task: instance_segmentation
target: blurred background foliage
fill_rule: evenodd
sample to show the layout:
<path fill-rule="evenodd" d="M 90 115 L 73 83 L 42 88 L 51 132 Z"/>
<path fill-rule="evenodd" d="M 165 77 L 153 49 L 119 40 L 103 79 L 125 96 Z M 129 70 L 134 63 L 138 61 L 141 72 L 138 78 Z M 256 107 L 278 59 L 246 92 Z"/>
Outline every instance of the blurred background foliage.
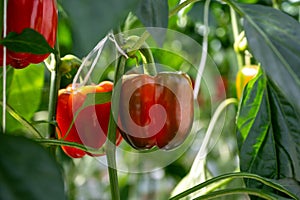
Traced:
<path fill-rule="evenodd" d="M 133 200 L 167 199 L 174 188 L 188 173 L 196 155 L 200 148 L 205 132 L 203 128 L 207 126 L 215 108 L 225 98 L 236 97 L 235 86 L 235 78 L 238 68 L 237 59 L 233 47 L 234 40 L 229 6 L 220 1 L 213 0 L 210 5 L 209 15 L 208 55 L 220 74 L 210 80 L 213 84 L 214 96 L 218 97 L 212 104 L 210 93 L 205 92 L 205 88 L 199 93 L 197 112 L 202 114 L 194 118 L 200 126 L 200 130 L 193 130 L 196 137 L 193 143 L 181 157 L 166 167 L 147 173 L 130 173 L 119 171 L 119 181 L 121 192 L 121 198 Z M 128 0 L 124 1 L 116 0 L 104 1 L 100 0 L 59 0 L 59 17 L 58 38 L 61 57 L 68 54 L 72 54 L 83 59 L 103 37 L 111 30 L 118 32 L 143 27 L 145 23 L 142 19 L 139 0 Z M 81 159 L 71 159 L 65 155 L 60 148 L 55 148 L 55 153 L 62 167 L 69 199 L 73 200 L 100 199 L 110 199 L 110 194 L 107 167 L 92 157 L 85 157 Z M 224 173 L 238 171 L 239 165 L 235 128 L 236 106 L 229 106 L 222 117 L 213 134 L 204 168 L 199 169 L 206 177 L 219 175 Z M 168 0 L 167 4 L 162 4 L 161 10 L 156 11 L 161 19 L 160 24 L 150 23 L 180 32 L 195 40 L 200 46 L 203 41 L 203 35 L 205 28 L 203 14 L 205 1 L 200 1 L 190 5 L 174 15 L 168 18 L 168 12 L 175 8 L 180 2 L 179 0 Z M 13 100 L 15 94 L 9 94 L 8 101 L 13 102 L 20 107 L 18 112 L 26 114 L 25 118 L 30 121 L 38 121 L 47 120 L 47 114 L 50 72 L 39 65 L 35 65 L 22 71 L 27 76 L 19 76 L 15 73 L 14 78 L 19 78 L 20 82 L 27 84 L 26 80 L 22 80 L 22 77 L 32 77 L 39 91 L 35 90 L 28 83 L 27 94 L 23 96 L 34 98 L 25 100 L 33 103 L 35 108 L 31 107 L 31 111 L 20 105 L 20 99 Z M 284 0 L 238 0 L 244 3 L 253 3 L 278 7 L 289 15 L 297 19 L 299 18 L 299 2 Z M 153 50 L 153 56 L 161 63 L 171 63 L 176 71 L 180 65 L 180 59 L 169 59 L 173 55 L 162 54 L 157 50 Z M 77 69 L 73 69 L 67 76 L 62 77 L 61 87 L 63 88 L 71 82 Z M 8 119 L 10 132 L 27 133 L 21 129 Z M 108 67 L 101 79 L 112 79 L 113 67 Z M 39 123 L 34 126 L 42 133 L 47 133 L 47 124 Z M 225 184 L 229 187 L 242 184 L 239 180 Z M 197 78 L 194 70 L 186 70 L 192 78 Z M 245 199 L 243 195 L 230 198 Z M 238 23 L 242 24 L 242 19 L 239 18 Z M 158 3 L 162 0 L 154 1 L 152 3 Z M 19 96 L 23 91 L 17 91 Z M 126 155 L 120 155 L 126 160 Z M 127 145 L 122 143 L 124 149 Z M 28 96 L 28 92 L 34 93 Z"/>

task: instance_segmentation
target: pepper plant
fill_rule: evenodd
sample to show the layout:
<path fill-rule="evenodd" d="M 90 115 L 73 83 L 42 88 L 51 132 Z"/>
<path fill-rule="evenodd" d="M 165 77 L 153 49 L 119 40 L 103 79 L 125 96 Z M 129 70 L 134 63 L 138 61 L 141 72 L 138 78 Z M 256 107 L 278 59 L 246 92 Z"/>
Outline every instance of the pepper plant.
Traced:
<path fill-rule="evenodd" d="M 0 52 L 1 80 L 2 133 L 0 137 L 0 199 L 89 199 L 209 199 L 222 197 L 226 199 L 238 199 L 246 196 L 252 199 L 300 199 L 300 129 L 299 125 L 300 111 L 300 75 L 299 64 L 300 46 L 299 1 L 262 1 L 226 0 L 222 1 L 176 0 L 114 0 L 107 2 L 78 0 L 50 1 L 24 0 L 1 0 L 1 26 L 2 32 Z M 105 164 L 102 170 L 92 165 L 95 161 Z M 98 187 L 90 192 L 90 187 L 83 187 L 91 182 Z M 167 159 L 171 161 L 157 167 L 154 163 L 162 163 Z M 252 77 L 241 74 L 249 69 Z M 162 183 L 161 187 L 152 188 Z"/>

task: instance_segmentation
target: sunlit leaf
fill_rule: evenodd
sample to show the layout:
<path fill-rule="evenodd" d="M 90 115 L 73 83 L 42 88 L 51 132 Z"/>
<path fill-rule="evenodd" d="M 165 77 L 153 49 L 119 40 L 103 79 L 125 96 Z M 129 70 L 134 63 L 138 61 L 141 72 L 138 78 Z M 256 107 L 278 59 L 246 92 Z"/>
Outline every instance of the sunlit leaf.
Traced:
<path fill-rule="evenodd" d="M 300 118 L 298 114 L 291 104 L 287 101 L 279 89 L 262 74 L 260 74 L 246 86 L 237 119 L 237 134 L 239 138 L 240 158 L 240 165 L 241 171 L 254 173 L 272 179 L 292 178 L 300 182 L 300 172 L 298 168 L 300 165 L 300 126 L 299 122 Z M 250 185 L 258 186 L 252 182 L 247 182 Z"/>
<path fill-rule="evenodd" d="M 27 120 L 30 121 L 34 114 L 40 106 L 42 91 L 43 93 L 44 81 L 44 67 L 42 63 L 38 65 L 30 65 L 30 66 L 20 70 L 14 70 L 12 78 L 11 84 L 7 86 L 7 103 L 20 115 Z M 7 113 L 7 130 L 8 132 L 16 130 L 21 127 L 20 123 L 14 119 Z"/>

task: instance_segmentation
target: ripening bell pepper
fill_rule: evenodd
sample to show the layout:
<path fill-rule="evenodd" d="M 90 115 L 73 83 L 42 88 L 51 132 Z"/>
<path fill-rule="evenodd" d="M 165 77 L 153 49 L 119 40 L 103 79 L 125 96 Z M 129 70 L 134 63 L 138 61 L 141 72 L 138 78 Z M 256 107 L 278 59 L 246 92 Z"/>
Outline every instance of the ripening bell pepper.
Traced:
<path fill-rule="evenodd" d="M 172 149 L 180 145 L 188 135 L 191 129 L 193 122 L 194 111 L 193 108 L 193 91 L 191 81 L 187 74 L 179 72 L 161 72 L 154 76 L 142 74 L 123 75 L 122 84 L 120 91 L 119 112 L 118 127 L 124 139 L 133 147 L 137 149 L 150 149 L 156 146 L 161 149 Z"/>
<path fill-rule="evenodd" d="M 245 87 L 247 83 L 257 75 L 259 70 L 259 66 L 257 65 L 244 65 L 238 72 L 236 78 L 236 88 L 237 98 L 240 99 L 242 95 L 244 87 Z"/>
<path fill-rule="evenodd" d="M 111 92 L 113 88 L 113 83 L 108 81 L 104 81 L 97 85 L 88 85 L 73 89 L 70 85 L 65 89 L 61 89 L 59 92 L 57 107 L 56 119 L 58 126 L 57 132 L 58 138 L 67 141 L 73 142 L 97 149 L 103 146 L 106 141 L 110 114 L 111 102 L 107 102 L 102 104 L 90 105 L 83 108 L 82 107 L 87 97 L 87 94 L 91 94 L 107 92 Z M 77 148 L 66 146 L 62 146 L 63 151 L 69 156 L 73 158 L 82 158 L 87 152 Z M 119 145 L 122 139 L 121 135 L 117 131 L 116 144 Z M 93 154 L 87 153 L 88 155 L 95 156 L 99 156 L 102 154 Z M 71 129 L 69 129 L 71 125 Z"/>
<path fill-rule="evenodd" d="M 57 5 L 55 0 L 9 0 L 7 6 L 7 33 L 13 32 L 20 33 L 26 28 L 31 28 L 43 35 L 49 45 L 53 48 L 55 44 L 56 40 L 58 17 Z M 31 63 L 40 63 L 50 55 L 48 54 L 39 55 L 35 54 L 18 52 L 9 51 L 8 49 L 7 54 L 7 64 L 15 68 L 23 68 L 27 66 Z M 2 65 L 3 59 L 3 46 L 0 45 L 0 65 Z"/>

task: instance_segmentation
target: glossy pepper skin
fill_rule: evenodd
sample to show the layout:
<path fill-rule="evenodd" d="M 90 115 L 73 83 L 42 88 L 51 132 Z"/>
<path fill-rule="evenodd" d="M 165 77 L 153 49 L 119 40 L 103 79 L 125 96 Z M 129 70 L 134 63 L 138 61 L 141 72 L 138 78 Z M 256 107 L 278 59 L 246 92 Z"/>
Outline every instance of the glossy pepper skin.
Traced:
<path fill-rule="evenodd" d="M 58 124 L 57 134 L 59 139 L 67 141 L 75 142 L 89 147 L 96 148 L 101 148 L 106 141 L 108 128 L 109 118 L 110 114 L 111 102 L 106 102 L 108 103 L 94 105 L 86 107 L 82 110 L 80 110 L 69 133 L 67 134 L 69 128 L 77 111 L 81 108 L 86 98 L 86 95 L 90 93 L 97 93 L 108 92 L 112 91 L 113 87 L 113 83 L 108 81 L 104 81 L 97 85 L 89 85 L 74 89 L 70 86 L 65 89 L 61 89 L 59 92 L 58 99 L 56 119 Z M 87 154 L 85 151 L 75 148 L 66 146 L 62 146 L 63 151 L 69 156 L 73 158 L 80 158 Z M 122 139 L 121 135 L 117 131 L 117 139 L 116 144 L 119 145 Z M 88 155 L 95 156 L 101 156 L 99 155 L 95 155 L 88 153 Z"/>
<path fill-rule="evenodd" d="M 57 5 L 55 0 L 9 0 L 7 6 L 7 33 L 13 32 L 20 33 L 26 28 L 31 28 L 43 35 L 46 40 L 52 48 L 54 47 L 56 40 L 58 17 Z M 31 63 L 40 63 L 49 56 L 49 54 L 39 55 L 27 53 L 14 52 L 7 50 L 7 64 L 15 68 L 23 68 L 27 66 Z M 2 65 L 3 59 L 3 46 L 0 46 L 0 65 Z"/>
<path fill-rule="evenodd" d="M 123 77 L 120 96 L 118 127 L 124 139 L 133 147 L 137 149 L 150 149 L 156 146 L 161 149 L 172 149 L 180 145 L 188 135 L 192 126 L 193 120 L 193 92 L 191 80 L 185 73 L 179 73 L 163 72 L 158 74 L 155 76 L 151 76 L 144 74 L 127 75 Z"/>
<path fill-rule="evenodd" d="M 242 95 L 243 90 L 247 83 L 256 76 L 259 70 L 259 66 L 255 65 L 246 65 L 238 71 L 236 78 L 236 88 L 237 98 L 240 99 Z"/>

